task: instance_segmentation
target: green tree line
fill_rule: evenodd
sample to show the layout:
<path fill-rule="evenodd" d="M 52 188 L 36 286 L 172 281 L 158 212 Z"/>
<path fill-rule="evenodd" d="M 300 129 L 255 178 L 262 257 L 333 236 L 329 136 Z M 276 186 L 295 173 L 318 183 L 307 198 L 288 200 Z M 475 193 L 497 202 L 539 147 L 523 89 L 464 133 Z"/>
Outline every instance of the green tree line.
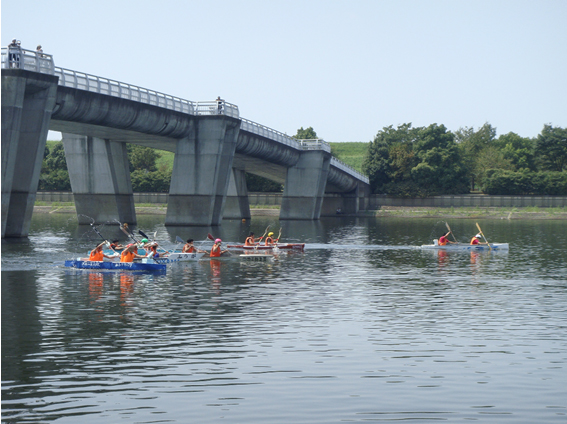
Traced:
<path fill-rule="evenodd" d="M 567 129 L 545 125 L 542 131 L 536 138 L 525 138 L 511 132 L 497 137 L 495 128 L 488 123 L 477 129 L 466 127 L 452 133 L 442 125 L 433 124 L 427 127 L 414 127 L 410 124 L 384 127 L 370 143 L 331 143 L 331 151 L 334 156 L 368 176 L 373 193 L 385 194 L 402 197 L 414 197 L 447 194 L 465 194 L 476 190 L 488 194 L 511 195 L 537 194 L 567 195 Z M 128 152 L 133 192 L 169 192 L 174 154 L 128 143 Z M 71 191 L 62 142 L 49 141 L 46 147 L 38 189 L 42 191 Z M 253 192 L 283 192 L 283 185 L 247 172 L 246 176 L 248 191 Z M 312 127 L 301 127 L 294 137 L 298 139 L 317 139 L 317 134 Z"/>
<path fill-rule="evenodd" d="M 369 178 L 372 192 L 401 197 L 420 197 L 447 194 L 465 194 L 477 190 L 487 194 L 510 195 L 567 195 L 567 129 L 545 125 L 541 133 L 535 138 L 524 138 L 512 132 L 496 138 L 496 129 L 487 123 L 477 130 L 466 127 L 452 133 L 442 125 L 433 124 L 427 127 L 414 127 L 410 124 L 404 124 L 395 128 L 391 126 L 383 128 L 369 144 L 361 169 Z"/>

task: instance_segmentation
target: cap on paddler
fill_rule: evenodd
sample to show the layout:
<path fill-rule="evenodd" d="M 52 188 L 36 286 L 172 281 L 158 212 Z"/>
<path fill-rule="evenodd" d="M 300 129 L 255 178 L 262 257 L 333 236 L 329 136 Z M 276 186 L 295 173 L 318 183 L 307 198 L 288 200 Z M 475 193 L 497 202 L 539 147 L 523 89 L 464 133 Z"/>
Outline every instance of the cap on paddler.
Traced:
<path fill-rule="evenodd" d="M 219 238 L 218 237 L 215 241 L 215 243 L 220 243 L 223 241 Z"/>
<path fill-rule="evenodd" d="M 143 243 L 147 243 L 150 241 L 148 239 L 144 238 L 140 241 Z"/>

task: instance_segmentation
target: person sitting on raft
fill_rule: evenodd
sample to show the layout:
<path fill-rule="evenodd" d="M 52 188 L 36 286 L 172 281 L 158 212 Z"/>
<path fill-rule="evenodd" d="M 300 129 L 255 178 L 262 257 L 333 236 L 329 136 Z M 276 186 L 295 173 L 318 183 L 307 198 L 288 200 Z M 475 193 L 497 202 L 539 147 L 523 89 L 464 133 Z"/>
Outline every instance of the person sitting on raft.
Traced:
<path fill-rule="evenodd" d="M 447 233 L 441 236 L 438 241 L 438 245 L 443 246 L 448 244 L 449 243 L 455 243 L 453 242 L 448 240 L 447 236 L 452 232 L 447 232 Z"/>
<path fill-rule="evenodd" d="M 103 261 L 104 259 L 105 258 L 112 259 L 116 257 L 116 255 L 110 256 L 106 255 L 103 251 L 103 247 L 106 243 L 106 240 L 98 245 L 90 252 L 90 257 L 86 260 L 91 261 Z"/>
<path fill-rule="evenodd" d="M 215 241 L 210 253 L 210 257 L 219 257 L 224 254 L 228 252 L 228 250 L 222 250 L 221 247 L 222 240 L 217 238 Z"/>
<path fill-rule="evenodd" d="M 125 246 L 121 245 L 119 242 L 119 240 L 114 240 L 110 243 L 109 248 L 116 251 L 117 250 L 123 250 Z"/>
<path fill-rule="evenodd" d="M 183 247 L 182 249 L 182 253 L 206 253 L 206 251 L 199 249 L 194 246 L 194 240 L 192 239 L 188 239 L 186 243 Z"/>
<path fill-rule="evenodd" d="M 267 246 L 271 246 L 278 242 L 279 240 L 280 239 L 276 239 L 274 240 L 272 236 L 275 234 L 273 232 L 269 232 L 265 240 L 265 245 Z"/>
<path fill-rule="evenodd" d="M 137 248 L 136 244 L 130 244 L 125 247 L 121 254 L 120 261 L 121 262 L 132 262 L 136 258 L 144 258 L 144 256 L 138 255 L 137 252 Z"/>
<path fill-rule="evenodd" d="M 158 242 L 153 242 L 147 245 L 146 244 L 146 249 L 147 253 L 145 257 L 154 259 L 156 258 L 165 257 L 167 256 L 167 252 L 158 253 L 157 250 L 158 246 Z"/>
<path fill-rule="evenodd" d="M 245 242 L 245 246 L 255 246 L 257 243 L 259 241 L 263 238 L 261 237 L 257 239 L 254 236 L 254 232 L 250 232 L 250 235 L 246 238 Z"/>
<path fill-rule="evenodd" d="M 480 242 L 481 235 L 482 234 L 478 233 L 471 239 L 470 244 L 471 245 L 488 244 L 486 243 Z"/>

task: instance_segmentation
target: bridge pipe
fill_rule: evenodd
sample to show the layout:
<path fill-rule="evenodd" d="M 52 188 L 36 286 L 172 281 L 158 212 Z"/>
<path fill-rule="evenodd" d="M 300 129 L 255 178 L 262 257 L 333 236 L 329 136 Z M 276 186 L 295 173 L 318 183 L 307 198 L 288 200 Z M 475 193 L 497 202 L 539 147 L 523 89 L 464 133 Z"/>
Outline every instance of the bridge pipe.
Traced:
<path fill-rule="evenodd" d="M 52 109 L 55 103 L 58 77 L 19 69 L 2 69 L 2 91 L 1 95 L 2 111 L 1 135 L 2 153 L 2 193 L 1 197 L 2 207 L 2 237 L 28 237 L 37 190 Z"/>

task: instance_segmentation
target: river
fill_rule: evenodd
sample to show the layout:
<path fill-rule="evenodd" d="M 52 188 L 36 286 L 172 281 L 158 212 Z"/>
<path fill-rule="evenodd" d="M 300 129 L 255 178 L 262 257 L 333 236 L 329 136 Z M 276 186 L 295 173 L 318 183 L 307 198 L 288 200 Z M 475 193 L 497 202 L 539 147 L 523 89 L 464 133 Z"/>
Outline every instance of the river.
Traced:
<path fill-rule="evenodd" d="M 477 221 L 490 242 L 509 242 L 510 252 L 440 252 L 417 249 L 443 233 L 446 222 L 436 219 L 372 218 L 328 218 L 315 222 L 283 221 L 282 241 L 307 243 L 304 253 L 282 253 L 271 262 L 248 262 L 236 258 L 217 263 L 207 261 L 171 265 L 165 275 L 80 271 L 63 268 L 63 260 L 84 255 L 101 239 L 87 226 L 79 226 L 74 215 L 38 214 L 33 217 L 29 239 L 2 241 L 2 422 L 11 423 L 327 423 L 410 421 L 416 423 L 477 421 L 485 423 L 566 423 L 567 415 L 567 220 L 503 220 L 463 219 L 448 222 L 461 242 L 475 235 Z M 269 224 L 277 236 L 280 223 L 275 217 L 255 217 L 252 222 L 226 221 L 219 228 L 163 227 L 163 216 L 139 216 L 138 228 L 173 248 L 176 237 L 193 238 L 207 247 L 207 232 L 226 241 L 242 241 L 250 229 L 260 236 Z M 126 239 L 116 226 L 99 227 L 104 237 Z"/>

